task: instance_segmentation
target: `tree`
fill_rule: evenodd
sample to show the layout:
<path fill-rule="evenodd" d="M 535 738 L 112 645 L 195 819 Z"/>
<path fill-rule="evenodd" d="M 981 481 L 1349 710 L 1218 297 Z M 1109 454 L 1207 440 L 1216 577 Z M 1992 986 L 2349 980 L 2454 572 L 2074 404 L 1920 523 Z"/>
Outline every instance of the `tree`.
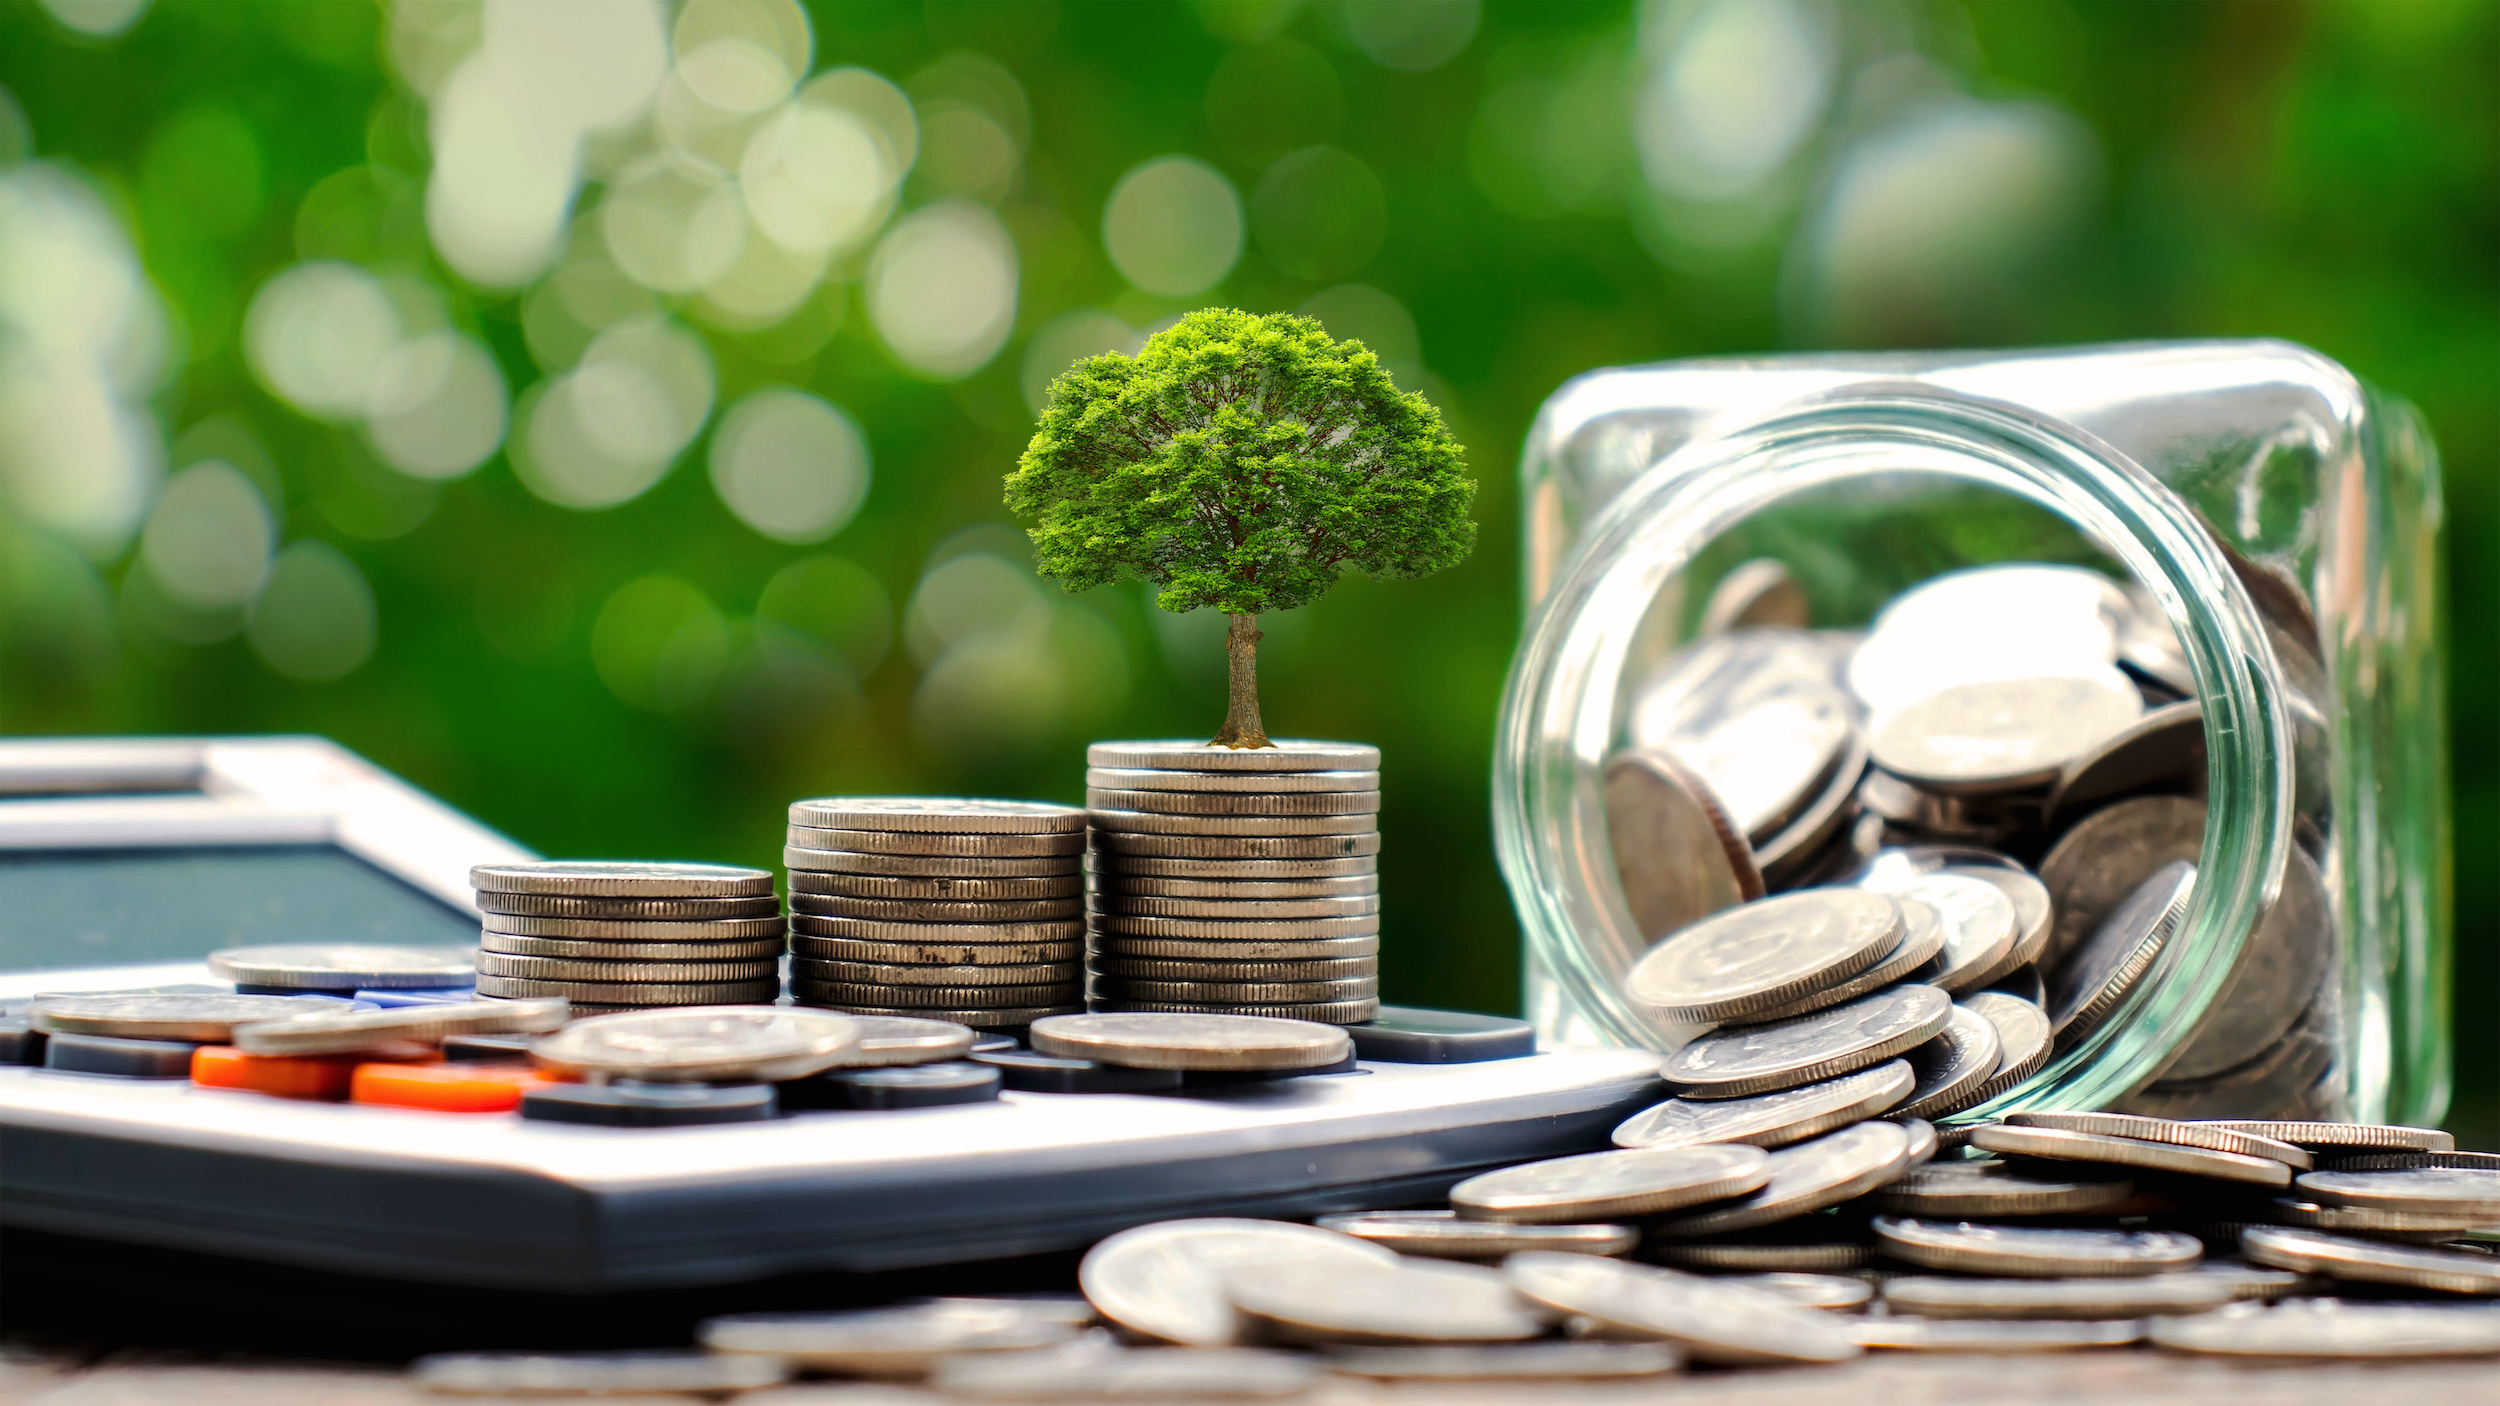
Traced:
<path fill-rule="evenodd" d="M 1228 615 L 1228 715 L 1211 746 L 1271 747 L 1261 721 L 1256 676 L 1257 616 L 1302 606 L 1327 591 L 1348 569 L 1379 578 L 1419 578 L 1465 559 L 1476 529 L 1467 516 L 1475 485 L 1463 472 L 1463 451 L 1422 396 L 1402 391 L 1360 341 L 1338 342 L 1309 317 L 1205 308 L 1151 338 L 1134 358 L 1114 352 L 1081 360 L 1053 382 L 1035 434 L 1005 488 L 1008 508 L 1033 519 L 1038 569 L 1074 592 L 1133 577 L 1153 584 L 1160 608 L 1180 612 L 1211 606 Z"/>

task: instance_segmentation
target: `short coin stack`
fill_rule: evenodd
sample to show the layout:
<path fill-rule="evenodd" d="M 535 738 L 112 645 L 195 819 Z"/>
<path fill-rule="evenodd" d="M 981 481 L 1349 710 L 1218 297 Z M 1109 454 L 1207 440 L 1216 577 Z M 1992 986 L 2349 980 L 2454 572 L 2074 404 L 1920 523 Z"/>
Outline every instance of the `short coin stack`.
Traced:
<path fill-rule="evenodd" d="M 1089 966 L 1094 1010 L 1241 1013 L 1351 1025 L 1377 1016 L 1379 751 L 1357 744 L 1290 740 L 1253 750 L 1184 741 L 1108 742 L 1089 747 L 1087 773 Z"/>
<path fill-rule="evenodd" d="M 801 1003 L 860 1013 L 932 1018 L 984 1029 L 1022 1028 L 1038 1018 L 1083 1010 L 1082 848 L 1086 813 L 1074 807 L 1028 802 L 957 798 L 837 797 L 798 801 L 790 807 L 787 849 L 793 994 Z"/>
<path fill-rule="evenodd" d="M 481 999 L 566 998 L 577 1012 L 723 1004 L 771 1004 L 780 994 L 778 962 L 782 941 L 772 875 L 766 870 L 707 864 L 575 861 L 480 865 L 470 872 L 482 918 L 481 948 L 477 958 L 477 994 Z"/>

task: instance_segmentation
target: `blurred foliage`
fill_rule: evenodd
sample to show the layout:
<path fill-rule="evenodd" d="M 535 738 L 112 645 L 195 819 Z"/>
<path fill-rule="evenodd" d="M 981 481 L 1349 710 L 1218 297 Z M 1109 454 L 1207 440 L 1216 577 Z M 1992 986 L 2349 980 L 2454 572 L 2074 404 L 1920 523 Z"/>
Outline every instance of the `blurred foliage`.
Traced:
<path fill-rule="evenodd" d="M 377 464 L 366 440 L 275 400 L 246 365 L 243 314 L 274 272 L 316 256 L 415 273 L 518 393 L 541 379 L 520 296 L 468 286 L 432 252 L 411 196 L 430 160 L 424 108 L 391 59 L 392 12 L 365 4 L 166 0 L 106 36 L 126 2 L 0 6 L 0 80 L 24 114 L 0 113 L 0 164 L 24 151 L 80 174 L 124 226 L 168 308 L 170 370 L 148 402 L 170 440 L 199 432 L 273 505 L 274 541 L 336 547 L 280 559 L 336 601 L 341 561 L 371 586 L 366 616 L 167 628 L 125 546 L 78 551 L 30 530 L 0 541 L 0 726 L 17 733 L 322 732 L 549 854 L 775 861 L 787 800 L 832 791 L 956 790 L 1078 799 L 1085 737 L 1206 734 L 1222 716 L 1220 620 L 1162 620 L 1127 586 L 1015 617 L 1055 654 L 1048 679 L 959 655 L 964 619 L 1024 588 L 986 562 L 1027 560 L 998 495 L 1031 429 L 1029 343 L 1079 309 L 1103 319 L 1058 364 L 1208 300 L 1262 312 L 1318 304 L 1335 332 L 1363 336 L 1448 415 L 1478 477 L 1482 547 L 1464 566 L 1417 583 L 1350 583 L 1305 611 L 1264 621 L 1267 718 L 1279 733 L 1377 741 L 1387 753 L 1385 994 L 1401 1001 L 1498 1010 L 1515 1005 L 1516 937 L 1484 821 L 1493 716 L 1517 628 L 1515 450 L 1539 402 L 1574 372 L 1625 361 L 1836 344 L 1998 344 L 2263 335 L 2303 341 L 2424 407 L 2449 466 L 2462 992 L 2499 982 L 2500 877 L 2470 858 L 2500 843 L 2500 560 L 2500 161 L 2500 7 L 2438 0 L 2121 6 L 2022 0 L 1795 7 L 1825 38 L 1805 45 L 1729 28 L 1723 53 L 1677 46 L 1695 6 L 1202 0 L 1188 6 L 868 0 L 810 4 L 816 71 L 860 64 L 911 90 L 928 133 L 968 101 L 1021 155 L 1003 176 L 970 138 L 914 169 L 905 208 L 951 193 L 991 206 L 1014 240 L 1020 281 L 1005 349 L 959 380 L 904 369 L 863 299 L 855 254 L 781 331 L 709 335 L 721 408 L 761 385 L 798 385 L 847 411 L 875 460 L 864 507 L 826 544 L 795 546 L 741 522 L 707 480 L 702 439 L 650 491 L 603 512 L 560 508 L 529 490 L 502 453 L 460 477 L 414 479 Z M 1107 254 L 1103 215 L 1124 174 L 1173 153 L 1192 158 L 1147 192 L 1231 186 L 1243 215 L 1208 217 L 1243 250 L 1213 289 L 1183 297 L 1189 260 L 1141 235 Z M 1059 687 L 1054 724 L 996 747 L 923 716 L 946 669 L 956 691 Z M 2462 1024 L 2461 1112 L 2500 1119 L 2500 1034 Z M 1942 146 L 1902 114 L 1942 93 L 1986 104 Z M 1927 262 L 1859 258 L 1856 232 L 1886 220 Z M 1642 144 L 1633 116 L 1664 111 L 1692 140 Z M 1745 88 L 1749 53 L 1786 63 L 1786 87 Z M 1925 201 L 1919 179 L 2004 170 Z M 1907 206 L 1865 194 L 1901 171 Z"/>

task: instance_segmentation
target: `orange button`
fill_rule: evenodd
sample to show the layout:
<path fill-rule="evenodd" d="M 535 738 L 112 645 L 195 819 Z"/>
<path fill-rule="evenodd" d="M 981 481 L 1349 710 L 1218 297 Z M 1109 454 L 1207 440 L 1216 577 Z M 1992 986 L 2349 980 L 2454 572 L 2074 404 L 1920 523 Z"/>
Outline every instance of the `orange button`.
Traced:
<path fill-rule="evenodd" d="M 204 1046 L 195 1049 L 191 1065 L 191 1079 L 201 1086 L 247 1090 L 293 1098 L 336 1099 L 347 1096 L 354 1071 L 370 1056 L 280 1056 L 248 1054 L 232 1047 Z"/>
<path fill-rule="evenodd" d="M 369 1063 L 355 1069 L 350 1094 L 352 1102 L 466 1113 L 507 1111 L 517 1107 L 524 1090 L 550 1081 L 528 1066 L 449 1063 L 414 1065 Z"/>

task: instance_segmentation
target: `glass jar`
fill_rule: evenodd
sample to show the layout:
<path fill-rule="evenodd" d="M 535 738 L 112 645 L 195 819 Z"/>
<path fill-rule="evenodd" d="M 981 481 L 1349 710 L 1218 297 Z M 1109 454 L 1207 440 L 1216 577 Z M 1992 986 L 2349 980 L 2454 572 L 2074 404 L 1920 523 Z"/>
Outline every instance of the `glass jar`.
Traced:
<path fill-rule="evenodd" d="M 1497 849 L 1524 928 L 1527 1010 L 1545 1038 L 1670 1048 L 1687 1036 L 1627 1000 L 1621 978 L 1648 940 L 1634 923 L 1609 845 L 1603 768 L 1626 744 L 1638 687 L 1703 629 L 1704 604 L 1736 568 L 1775 560 L 1803 591 L 1817 629 L 1860 626 L 1901 590 L 1952 569 L 2006 560 L 2085 563 L 2122 582 L 2175 637 L 2178 688 L 2203 706 L 2205 826 L 2186 913 L 2111 1020 L 1957 1121 L 2008 1111 L 2142 1105 L 2224 991 L 2301 850 L 2323 882 L 2327 970 L 2300 1020 L 2324 1071 L 2295 1095 L 2227 1112 L 2428 1123 L 2443 1115 L 2449 1094 L 2451 877 L 2439 555 L 2442 514 L 2436 451 L 2416 412 L 2311 350 L 2271 340 L 1943 354 L 1824 354 L 1608 369 L 1576 378 L 1545 403 L 1522 462 L 1528 628 L 1507 685 L 1493 778 Z M 2157 1101 L 2187 1117 L 2222 1111 Z"/>

